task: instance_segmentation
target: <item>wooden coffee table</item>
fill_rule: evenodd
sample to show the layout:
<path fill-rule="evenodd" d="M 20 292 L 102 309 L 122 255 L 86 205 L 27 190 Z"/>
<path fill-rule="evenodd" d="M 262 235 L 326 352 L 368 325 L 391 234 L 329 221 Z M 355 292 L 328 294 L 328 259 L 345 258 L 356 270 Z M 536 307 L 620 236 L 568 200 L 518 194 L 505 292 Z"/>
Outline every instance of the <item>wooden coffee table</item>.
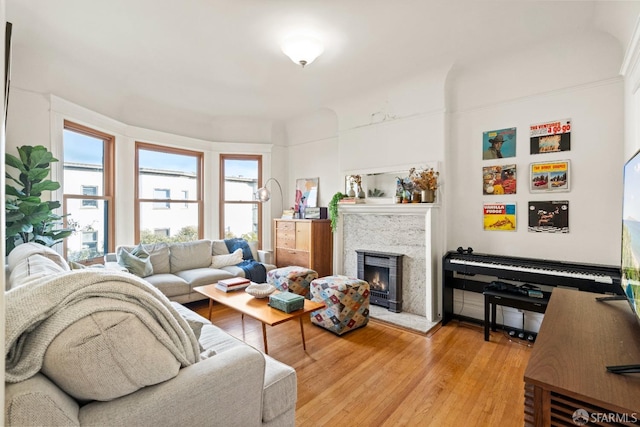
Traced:
<path fill-rule="evenodd" d="M 300 328 L 302 339 L 303 349 L 306 350 L 304 331 L 302 316 L 306 314 L 324 307 L 324 303 L 312 301 L 305 299 L 303 308 L 293 312 L 289 313 L 273 308 L 268 305 L 269 298 L 258 299 L 251 296 L 243 290 L 224 292 L 220 290 L 213 284 L 194 288 L 195 291 L 209 298 L 209 320 L 211 320 L 213 303 L 214 301 L 240 312 L 244 321 L 244 314 L 261 322 L 262 326 L 264 349 L 265 353 L 268 354 L 268 349 L 266 329 L 266 325 L 273 326 L 298 318 L 300 322 Z M 275 291 L 274 294 L 278 293 L 280 291 Z"/>

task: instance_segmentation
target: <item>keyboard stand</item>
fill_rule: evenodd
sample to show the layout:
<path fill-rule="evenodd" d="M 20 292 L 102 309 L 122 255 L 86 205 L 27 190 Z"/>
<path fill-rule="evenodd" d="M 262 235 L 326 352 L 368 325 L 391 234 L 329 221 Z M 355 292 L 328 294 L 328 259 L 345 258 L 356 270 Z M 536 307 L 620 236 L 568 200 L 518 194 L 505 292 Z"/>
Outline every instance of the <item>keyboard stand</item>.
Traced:
<path fill-rule="evenodd" d="M 539 298 L 531 297 L 519 294 L 501 291 L 486 290 L 483 292 L 484 296 L 484 341 L 490 341 L 490 325 L 492 331 L 496 331 L 496 310 L 498 305 L 510 307 L 523 310 L 544 313 L 548 304 L 551 292 L 543 292 L 543 298 Z"/>

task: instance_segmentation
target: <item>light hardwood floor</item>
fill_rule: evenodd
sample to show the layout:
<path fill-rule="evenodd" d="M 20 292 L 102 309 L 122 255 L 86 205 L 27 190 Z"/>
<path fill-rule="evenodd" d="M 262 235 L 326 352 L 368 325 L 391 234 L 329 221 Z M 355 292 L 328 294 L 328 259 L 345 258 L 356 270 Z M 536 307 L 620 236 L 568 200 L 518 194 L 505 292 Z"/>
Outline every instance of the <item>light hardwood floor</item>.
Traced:
<path fill-rule="evenodd" d="M 484 342 L 482 327 L 453 321 L 444 327 L 437 327 L 425 336 L 373 320 L 365 327 L 339 337 L 305 320 L 306 352 L 302 349 L 299 322 L 295 321 L 267 328 L 270 355 L 296 369 L 298 381 L 298 397 L 296 415 L 297 426 L 508 426 L 522 426 L 524 402 L 523 376 L 531 349 L 518 340 L 512 341 L 500 331 L 492 333 L 491 342 Z M 215 304 L 212 319 L 214 324 L 259 349 L 263 349 L 260 323 L 245 317 L 244 333 L 239 313 Z M 187 305 L 207 318 L 209 305 L 203 301 Z"/>

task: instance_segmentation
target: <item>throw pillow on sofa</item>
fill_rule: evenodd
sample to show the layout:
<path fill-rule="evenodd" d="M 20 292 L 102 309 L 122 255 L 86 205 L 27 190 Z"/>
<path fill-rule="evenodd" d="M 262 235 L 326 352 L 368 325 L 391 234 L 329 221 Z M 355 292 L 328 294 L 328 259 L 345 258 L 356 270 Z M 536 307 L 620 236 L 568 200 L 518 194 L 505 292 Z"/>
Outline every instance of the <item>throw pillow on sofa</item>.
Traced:
<path fill-rule="evenodd" d="M 143 278 L 154 274 L 153 267 L 149 253 L 144 248 L 142 244 L 140 244 L 129 253 L 125 247 L 120 247 L 117 255 L 118 259 L 118 264 L 126 268 L 130 273 Z"/>
<path fill-rule="evenodd" d="M 212 258 L 211 268 L 222 268 L 228 266 L 239 264 L 243 261 L 243 252 L 241 248 L 237 248 L 233 253 L 221 255 L 213 255 Z"/>
<path fill-rule="evenodd" d="M 170 260 L 171 272 L 173 273 L 200 268 L 209 268 L 211 263 L 212 251 L 212 244 L 210 240 L 197 240 L 197 241 L 178 243 L 174 243 L 170 245 Z"/>

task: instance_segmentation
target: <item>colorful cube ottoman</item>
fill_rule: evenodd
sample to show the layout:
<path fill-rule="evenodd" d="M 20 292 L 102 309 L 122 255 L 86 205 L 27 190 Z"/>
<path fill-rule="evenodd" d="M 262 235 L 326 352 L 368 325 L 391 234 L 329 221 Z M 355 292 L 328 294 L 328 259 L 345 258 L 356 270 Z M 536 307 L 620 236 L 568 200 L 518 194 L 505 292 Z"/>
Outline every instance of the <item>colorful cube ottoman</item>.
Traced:
<path fill-rule="evenodd" d="M 273 269 L 267 273 L 267 282 L 275 287 L 282 292 L 289 291 L 309 299 L 309 288 L 310 284 L 313 280 L 318 278 L 318 273 L 311 269 L 298 266 L 289 266 Z"/>
<path fill-rule="evenodd" d="M 336 334 L 340 335 L 366 325 L 369 320 L 370 288 L 368 282 L 362 280 L 339 275 L 334 275 L 313 280 L 311 284 L 311 297 L 312 301 L 324 302 L 326 307 L 311 313 L 311 322 Z"/>

